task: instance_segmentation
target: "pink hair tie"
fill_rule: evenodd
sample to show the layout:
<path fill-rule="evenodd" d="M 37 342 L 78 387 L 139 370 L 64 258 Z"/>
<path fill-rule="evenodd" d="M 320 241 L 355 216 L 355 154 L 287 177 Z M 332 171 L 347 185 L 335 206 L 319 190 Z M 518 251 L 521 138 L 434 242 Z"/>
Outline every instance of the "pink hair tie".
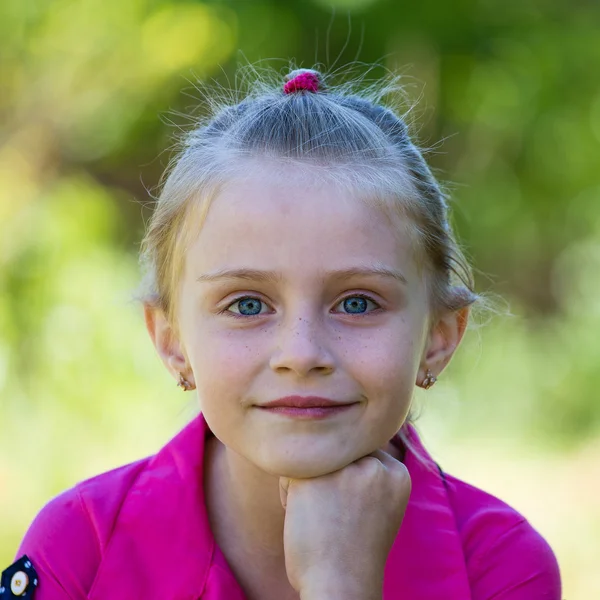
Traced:
<path fill-rule="evenodd" d="M 306 71 L 297 75 L 285 83 L 282 91 L 286 94 L 306 90 L 315 93 L 319 90 L 320 82 L 318 75 L 313 72 Z"/>

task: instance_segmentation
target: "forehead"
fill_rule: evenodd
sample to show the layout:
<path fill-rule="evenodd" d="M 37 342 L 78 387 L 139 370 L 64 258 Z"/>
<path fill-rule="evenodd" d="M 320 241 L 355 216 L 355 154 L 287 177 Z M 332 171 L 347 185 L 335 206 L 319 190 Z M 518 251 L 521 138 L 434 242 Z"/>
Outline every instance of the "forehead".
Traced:
<path fill-rule="evenodd" d="M 391 268 L 401 268 L 405 274 L 413 268 L 413 244 L 408 222 L 381 200 L 376 200 L 368 190 L 345 184 L 344 179 L 324 170 L 318 172 L 297 166 L 274 163 L 268 166 L 250 163 L 243 172 L 223 185 L 212 201 L 207 214 L 189 250 L 187 258 L 196 272 L 223 267 L 243 267 L 273 269 L 283 272 L 294 269 L 308 270 L 352 267 L 359 263 L 384 264 Z"/>

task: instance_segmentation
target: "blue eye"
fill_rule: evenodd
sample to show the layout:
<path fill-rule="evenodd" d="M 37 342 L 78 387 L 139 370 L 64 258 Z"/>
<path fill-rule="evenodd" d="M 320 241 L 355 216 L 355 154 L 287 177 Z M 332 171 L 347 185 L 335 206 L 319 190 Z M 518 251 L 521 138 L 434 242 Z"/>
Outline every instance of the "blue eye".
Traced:
<path fill-rule="evenodd" d="M 377 308 L 379 307 L 374 301 L 366 297 L 362 296 L 350 296 L 342 301 L 340 304 L 342 304 L 344 311 L 348 314 L 363 314 L 367 312 L 369 302 Z"/>
<path fill-rule="evenodd" d="M 261 314 L 262 310 L 265 306 L 263 302 L 259 299 L 254 297 L 247 297 L 236 301 L 230 305 L 229 309 L 237 305 L 238 309 L 237 311 L 231 311 L 237 314 L 245 316 L 253 316 Z"/>

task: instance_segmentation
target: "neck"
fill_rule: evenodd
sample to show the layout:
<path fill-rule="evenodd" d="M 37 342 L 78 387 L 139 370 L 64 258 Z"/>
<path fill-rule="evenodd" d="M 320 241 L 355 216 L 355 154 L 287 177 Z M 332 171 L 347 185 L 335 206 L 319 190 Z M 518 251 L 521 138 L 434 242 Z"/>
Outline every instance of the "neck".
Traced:
<path fill-rule="evenodd" d="M 284 510 L 281 504 L 279 493 L 279 478 L 262 471 L 239 454 L 227 448 L 215 437 L 211 435 L 206 441 L 205 470 L 204 488 L 209 519 L 217 544 L 226 556 L 231 552 L 254 556 L 256 560 L 262 560 L 284 564 L 283 539 Z"/>
<path fill-rule="evenodd" d="M 230 561 L 234 561 L 236 556 L 252 556 L 255 564 L 260 561 L 264 566 L 276 570 L 284 569 L 283 532 L 285 512 L 281 504 L 279 489 L 279 477 L 264 472 L 239 454 L 223 445 L 214 435 L 210 434 L 206 441 L 204 465 L 205 472 L 204 489 L 210 524 L 217 544 Z M 390 442 L 382 449 L 398 460 L 404 460 L 404 449 L 397 437 L 397 445 Z"/>

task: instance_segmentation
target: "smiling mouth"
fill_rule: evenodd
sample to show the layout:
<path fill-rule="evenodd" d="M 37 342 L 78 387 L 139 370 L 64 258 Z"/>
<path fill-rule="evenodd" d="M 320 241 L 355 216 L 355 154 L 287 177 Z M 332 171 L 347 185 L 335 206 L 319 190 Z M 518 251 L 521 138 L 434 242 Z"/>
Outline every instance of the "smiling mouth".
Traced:
<path fill-rule="evenodd" d="M 357 402 L 350 402 L 338 401 L 327 398 L 315 396 L 310 396 L 306 397 L 300 396 L 287 396 L 266 403 L 258 406 L 262 408 L 277 408 L 281 407 L 290 408 L 300 408 L 304 409 L 313 408 L 336 408 L 353 405 Z"/>
<path fill-rule="evenodd" d="M 280 398 L 257 406 L 262 411 L 277 415 L 284 417 L 290 417 L 298 419 L 323 419 L 328 417 L 332 417 L 341 413 L 346 412 L 360 403 L 355 401 L 351 402 L 316 396 L 305 396 L 293 395 Z"/>
<path fill-rule="evenodd" d="M 267 413 L 271 413 L 277 415 L 302 419 L 321 419 L 334 416 L 352 409 L 357 403 L 350 404 L 339 404 L 331 406 L 307 406 L 303 407 L 287 406 L 261 407 L 257 407 L 261 410 Z"/>

